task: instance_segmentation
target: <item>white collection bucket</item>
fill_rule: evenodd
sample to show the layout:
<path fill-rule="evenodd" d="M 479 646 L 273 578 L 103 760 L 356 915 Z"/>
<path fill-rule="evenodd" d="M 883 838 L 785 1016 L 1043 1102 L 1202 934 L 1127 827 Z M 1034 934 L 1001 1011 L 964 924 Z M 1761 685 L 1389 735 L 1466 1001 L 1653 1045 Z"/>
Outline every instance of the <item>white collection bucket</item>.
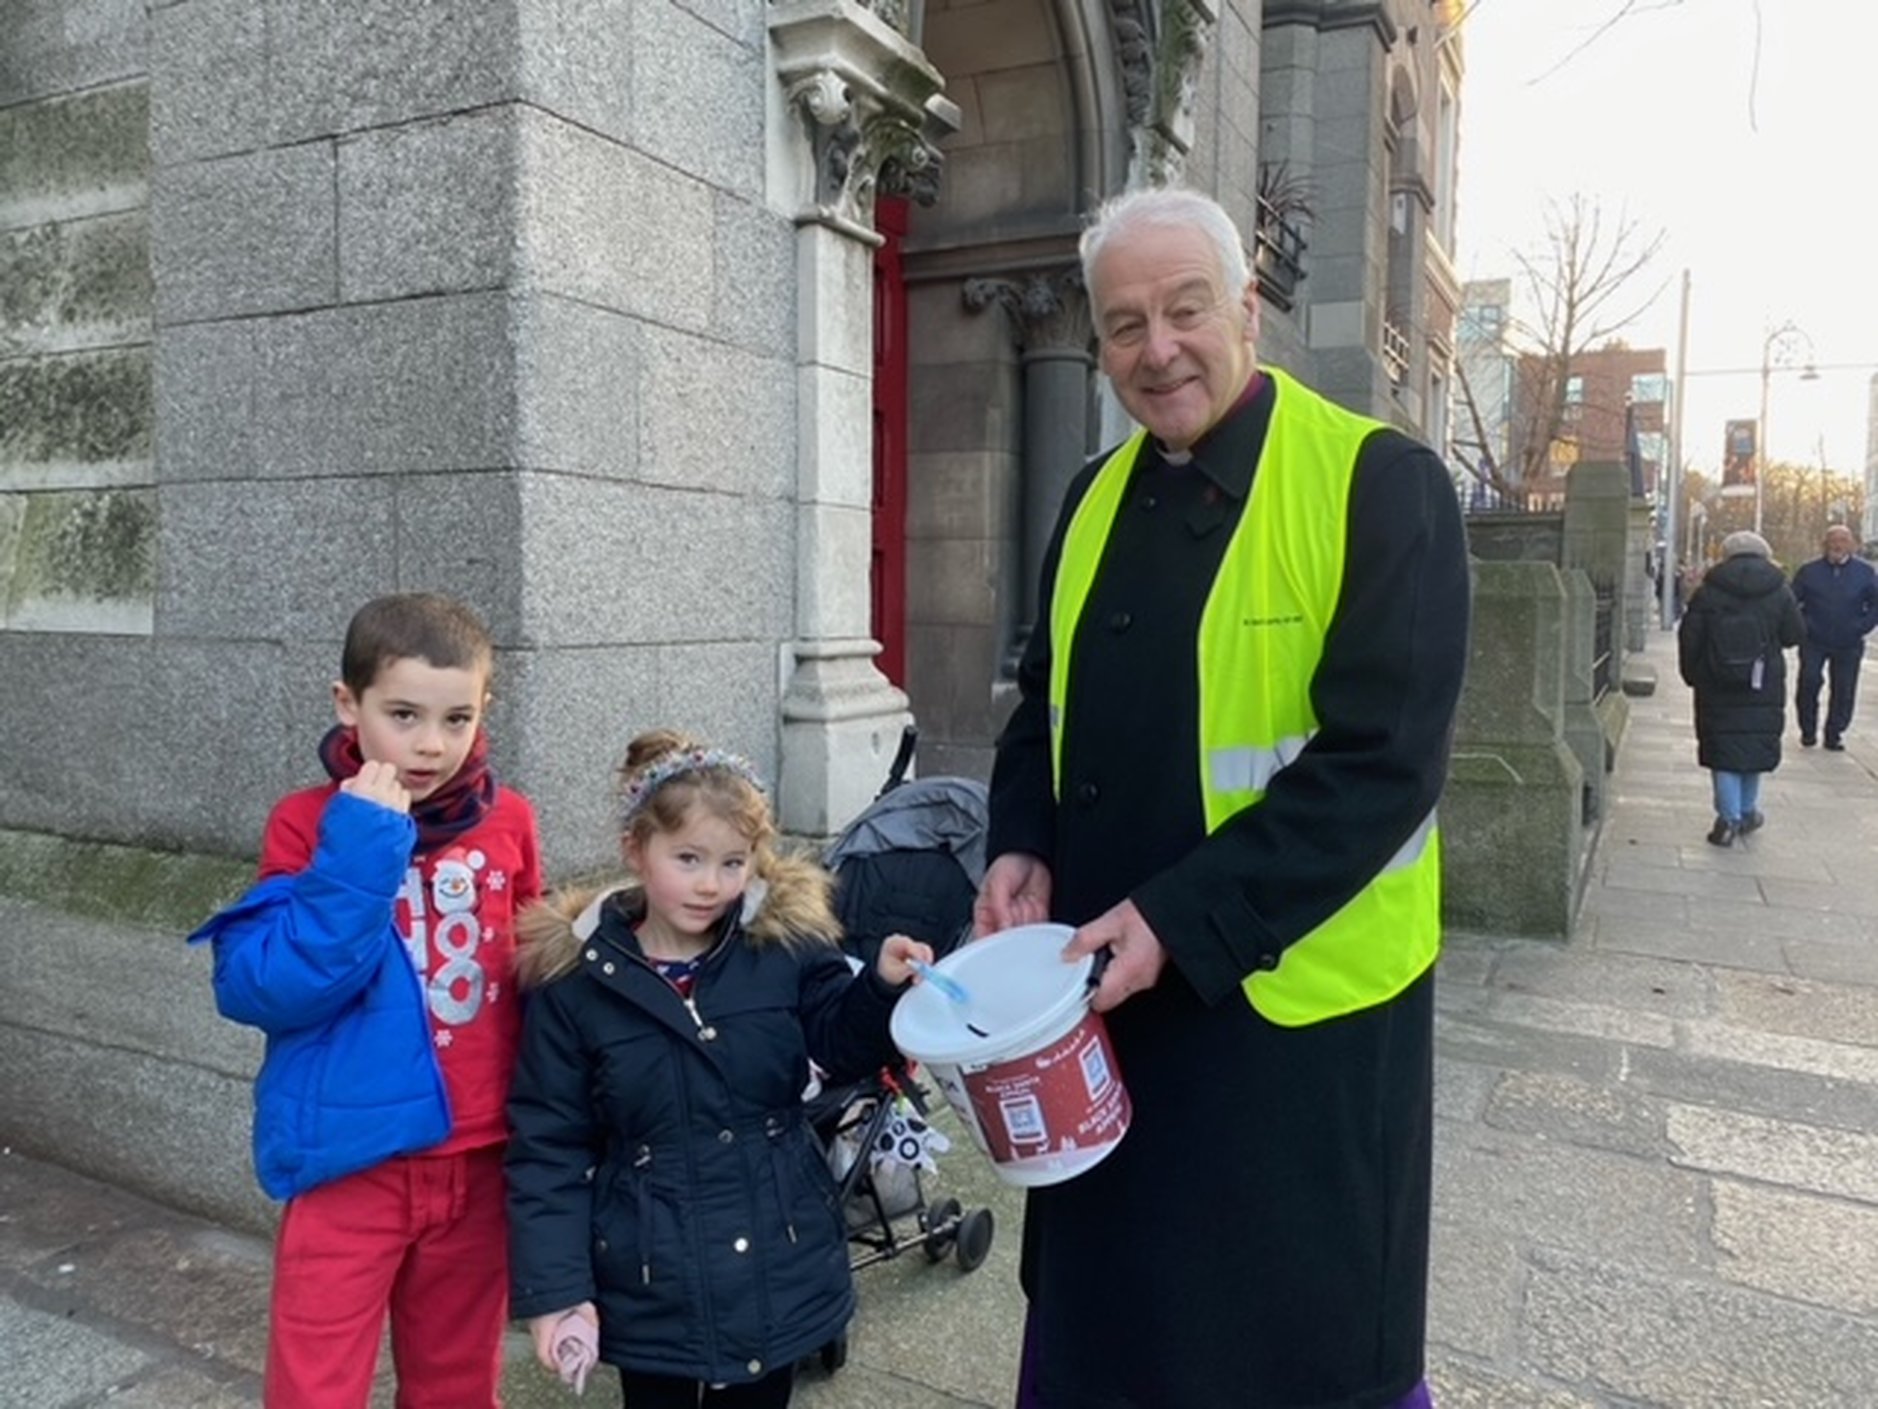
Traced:
<path fill-rule="evenodd" d="M 1074 931 L 1065 925 L 1039 924 L 1010 929 L 961 946 L 937 965 L 938 972 L 961 987 L 971 1000 L 963 1004 L 948 996 L 941 982 L 917 984 L 896 1006 L 891 1022 L 895 1046 L 926 1068 L 1002 1180 L 1022 1187 L 1064 1182 L 1099 1162 L 1119 1144 L 1131 1121 L 1131 1105 L 1101 1016 L 1087 1006 L 1093 958 L 1066 964 L 1060 952 Z"/>

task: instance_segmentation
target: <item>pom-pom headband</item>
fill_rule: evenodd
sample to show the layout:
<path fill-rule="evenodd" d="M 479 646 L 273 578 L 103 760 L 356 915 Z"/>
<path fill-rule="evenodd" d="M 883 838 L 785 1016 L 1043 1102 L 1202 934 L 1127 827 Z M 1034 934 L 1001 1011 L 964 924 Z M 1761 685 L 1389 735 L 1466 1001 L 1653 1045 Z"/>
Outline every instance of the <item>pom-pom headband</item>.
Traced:
<path fill-rule="evenodd" d="M 623 831 L 644 808 L 657 790 L 670 781 L 689 774 L 714 769 L 723 769 L 746 781 L 761 794 L 767 791 L 760 775 L 749 761 L 740 755 L 716 748 L 691 748 L 669 753 L 636 773 L 623 785 L 620 808 L 620 825 Z"/>

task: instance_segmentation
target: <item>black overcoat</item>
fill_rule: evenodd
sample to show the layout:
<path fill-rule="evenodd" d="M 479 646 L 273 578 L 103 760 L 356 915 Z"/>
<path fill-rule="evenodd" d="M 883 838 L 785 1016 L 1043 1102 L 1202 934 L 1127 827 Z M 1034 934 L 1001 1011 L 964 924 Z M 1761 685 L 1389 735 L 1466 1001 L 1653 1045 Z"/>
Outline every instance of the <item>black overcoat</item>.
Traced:
<path fill-rule="evenodd" d="M 1468 588 L 1464 537 L 1452 487 L 1435 456 L 1390 431 L 1366 441 L 1352 493 L 1344 590 L 1312 691 L 1321 730 L 1258 804 L 1207 837 L 1198 782 L 1196 625 L 1228 538 L 1246 502 L 1273 397 L 1271 384 L 1200 444 L 1184 470 L 1145 449 L 1112 530 L 1073 645 L 1060 803 L 1052 795 L 1047 724 L 1048 630 L 1034 630 L 1020 674 L 1021 701 L 1001 740 L 992 790 L 992 854 L 1026 850 L 1051 862 L 1054 918 L 1078 925 L 1133 897 L 1171 954 L 1161 981 L 1107 1015 L 1135 1121 L 1116 1151 L 1088 1172 L 1028 1196 L 1023 1267 L 1044 1402 L 1054 1409 L 1375 1409 L 1404 1395 L 1422 1374 L 1430 1168 L 1432 979 L 1425 976 L 1396 1000 L 1342 1019 L 1284 1030 L 1257 1015 L 1238 985 L 1360 890 L 1428 814 L 1440 791 L 1467 643 Z M 1046 623 L 1063 526 L 1094 474 L 1090 466 L 1072 486 L 1045 565 L 1040 620 Z"/>
<path fill-rule="evenodd" d="M 1692 689 L 1699 762 L 1703 767 L 1735 773 L 1769 773 L 1779 766 L 1785 721 L 1786 673 L 1784 649 L 1800 644 L 1805 628 L 1796 600 L 1780 568 L 1759 555 L 1739 554 L 1711 567 L 1689 603 L 1678 630 L 1679 673 Z M 1717 617 L 1745 613 L 1758 619 L 1766 639 L 1782 648 L 1770 651 L 1758 686 L 1719 680 L 1710 664 L 1708 641 Z"/>
<path fill-rule="evenodd" d="M 713 1382 L 746 1383 L 820 1349 L 842 1332 L 853 1310 L 852 1281 L 835 1181 L 802 1111 L 811 1054 L 836 1081 L 858 1079 L 894 1057 L 888 1030 L 894 994 L 870 969 L 857 976 L 834 944 L 753 943 L 733 918 L 699 971 L 690 1007 L 644 959 L 632 930 L 635 903 L 625 891 L 603 902 L 598 929 L 581 944 L 574 969 L 530 995 L 509 1108 L 513 1133 L 507 1154 L 513 1315 L 524 1318 L 596 1302 L 601 1319 L 601 1359 L 636 1371 Z"/>

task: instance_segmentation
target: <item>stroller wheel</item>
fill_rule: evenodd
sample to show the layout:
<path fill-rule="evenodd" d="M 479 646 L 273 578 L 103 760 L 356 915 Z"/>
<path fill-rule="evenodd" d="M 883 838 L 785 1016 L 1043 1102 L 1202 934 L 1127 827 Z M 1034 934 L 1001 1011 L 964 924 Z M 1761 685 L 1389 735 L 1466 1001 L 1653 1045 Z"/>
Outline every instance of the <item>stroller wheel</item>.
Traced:
<path fill-rule="evenodd" d="M 849 1344 L 847 1335 L 843 1333 L 822 1347 L 819 1357 L 822 1368 L 826 1373 L 832 1374 L 844 1367 L 848 1360 Z"/>
<path fill-rule="evenodd" d="M 988 1255 L 994 1236 L 994 1217 L 990 1208 L 978 1208 L 964 1216 L 956 1234 L 956 1258 L 962 1272 L 972 1272 L 982 1265 Z"/>
<path fill-rule="evenodd" d="M 926 1232 L 922 1245 L 927 1259 L 934 1263 L 941 1261 L 952 1248 L 958 1237 L 962 1207 L 957 1199 L 946 1198 L 928 1207 L 922 1216 L 922 1225 Z"/>

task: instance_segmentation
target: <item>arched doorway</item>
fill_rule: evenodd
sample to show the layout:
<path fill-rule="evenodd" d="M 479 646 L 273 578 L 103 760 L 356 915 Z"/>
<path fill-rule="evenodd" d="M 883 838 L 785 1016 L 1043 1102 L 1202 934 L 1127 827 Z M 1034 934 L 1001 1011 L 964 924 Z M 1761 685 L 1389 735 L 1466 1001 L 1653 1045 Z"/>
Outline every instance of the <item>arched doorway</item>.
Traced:
<path fill-rule="evenodd" d="M 1128 124 L 1112 42 L 1112 4 L 1099 0 L 994 0 L 962 9 L 927 9 L 920 43 L 964 117 L 959 131 L 941 142 L 946 161 L 937 204 L 908 211 L 897 260 L 903 289 L 906 410 L 904 529 L 904 675 L 896 675 L 883 650 L 882 669 L 904 684 L 922 729 L 921 771 L 984 774 L 1010 699 L 1009 656 L 1023 621 L 1033 563 L 1027 561 L 1025 491 L 1038 426 L 1027 423 L 1027 365 L 1046 329 L 1027 325 L 1023 290 L 1036 280 L 1059 281 L 1074 270 L 1076 242 L 1087 206 L 1120 183 Z M 1086 440 L 1084 397 L 1072 393 L 1051 413 L 1051 425 L 1078 456 Z M 876 458 L 877 514 L 892 516 L 887 463 Z M 1005 290 L 969 303 L 966 289 L 976 283 Z M 886 356 L 875 374 L 889 384 L 897 369 Z M 877 327 L 889 327 L 892 311 L 877 309 Z"/>

